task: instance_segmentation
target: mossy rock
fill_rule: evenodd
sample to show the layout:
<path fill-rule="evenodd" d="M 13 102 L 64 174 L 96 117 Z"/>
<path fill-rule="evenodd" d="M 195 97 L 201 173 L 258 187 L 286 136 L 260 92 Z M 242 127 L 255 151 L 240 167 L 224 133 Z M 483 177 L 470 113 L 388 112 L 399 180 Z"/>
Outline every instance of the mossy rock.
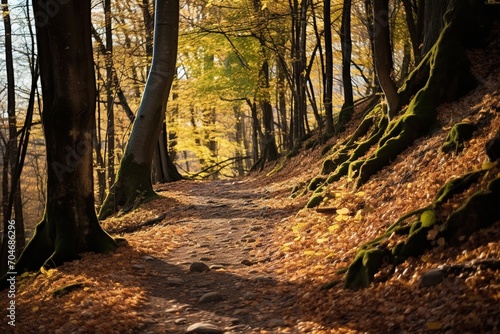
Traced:
<path fill-rule="evenodd" d="M 494 223 L 500 221 L 500 211 L 498 208 L 500 201 L 500 193 L 496 191 L 480 191 L 471 196 L 462 207 L 461 207 L 449 216 L 445 224 L 446 228 L 444 232 L 445 238 L 448 243 L 452 245 L 456 245 L 462 242 L 464 238 L 470 235 L 477 230 L 491 226 Z M 497 184 L 498 182 L 493 183 Z"/>
<path fill-rule="evenodd" d="M 318 194 L 311 197 L 311 198 L 306 205 L 306 208 L 313 208 L 318 206 L 323 200 L 325 198 L 324 195 L 320 194 Z"/>
<path fill-rule="evenodd" d="M 443 152 L 448 153 L 452 151 L 458 153 L 462 151 L 464 146 L 463 143 L 468 140 L 472 138 L 472 135 L 475 130 L 477 130 L 477 126 L 471 122 L 465 121 L 466 122 L 461 122 L 454 125 L 450 131 L 446 140 L 441 149 Z"/>
<path fill-rule="evenodd" d="M 308 188 L 310 191 L 314 191 L 321 185 L 326 181 L 326 178 L 320 177 L 314 177 L 309 184 Z"/>
<path fill-rule="evenodd" d="M 381 249 L 375 248 L 370 249 L 362 249 L 357 253 L 356 257 L 347 270 L 345 282 L 345 288 L 352 289 L 353 290 L 366 287 L 372 282 L 374 276 L 382 265 L 385 254 Z"/>
<path fill-rule="evenodd" d="M 325 175 L 329 174 L 335 170 L 336 166 L 336 165 L 333 160 L 329 159 L 325 159 L 322 166 L 322 171 L 320 172 L 324 175 Z"/>
<path fill-rule="evenodd" d="M 317 146 L 318 141 L 316 139 L 312 139 L 307 141 L 304 147 L 307 150 L 312 149 Z"/>
<path fill-rule="evenodd" d="M 327 145 L 326 145 L 322 148 L 321 153 L 321 155 L 325 155 L 329 153 L 333 146 L 329 144 Z"/>
<path fill-rule="evenodd" d="M 412 224 L 410 228 L 408 237 L 403 244 L 394 247 L 392 252 L 398 262 L 412 256 L 417 256 L 422 254 L 426 249 L 430 248 L 432 240 L 427 239 L 429 231 L 433 229 L 437 221 L 436 215 L 434 211 L 430 209 L 423 212 L 420 217 L 419 220 Z"/>

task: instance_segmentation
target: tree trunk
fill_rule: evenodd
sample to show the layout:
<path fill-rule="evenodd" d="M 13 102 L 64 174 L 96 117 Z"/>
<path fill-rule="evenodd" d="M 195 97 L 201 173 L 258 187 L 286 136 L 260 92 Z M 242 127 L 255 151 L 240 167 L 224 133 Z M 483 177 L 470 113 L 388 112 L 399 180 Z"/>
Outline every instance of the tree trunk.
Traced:
<path fill-rule="evenodd" d="M 423 23 L 424 27 L 424 32 L 421 51 L 424 56 L 432 47 L 438 38 L 439 34 L 442 29 L 444 24 L 443 20 L 443 16 L 448 6 L 449 0 L 425 0 L 424 11 Z"/>
<path fill-rule="evenodd" d="M 41 266 L 54 267 L 70 260 L 76 259 L 80 253 L 87 251 L 106 252 L 114 250 L 118 245 L 101 227 L 97 219 L 94 204 L 92 145 L 92 133 L 95 127 L 95 108 L 96 94 L 90 23 L 90 2 L 82 0 L 59 6 L 52 16 L 47 16 L 40 2 L 33 1 L 35 17 L 47 20 L 37 24 L 37 40 L 44 105 L 42 119 L 46 143 L 47 161 L 47 200 L 43 220 L 37 225 L 35 234 L 25 249 L 16 265 L 17 273 L 38 270 Z"/>
<path fill-rule="evenodd" d="M 8 244 L 9 238 L 8 234 L 10 222 L 12 215 L 12 204 L 14 207 L 14 216 L 15 238 L 16 242 L 15 247 L 15 254 L 19 255 L 24 248 L 25 244 L 24 230 L 23 207 L 21 195 L 21 187 L 20 180 L 17 175 L 22 166 L 18 165 L 19 158 L 17 154 L 18 150 L 16 109 L 14 67 L 13 60 L 12 37 L 9 6 L 7 0 L 1 0 L 5 35 L 5 58 L 7 77 L 7 107 L 9 136 L 4 156 L 3 184 L 3 231 L 0 255 L 0 276 L 7 272 L 7 264 Z M 10 185 L 9 182 L 9 173 L 10 175 Z"/>
<path fill-rule="evenodd" d="M 344 101 L 339 116 L 339 128 L 342 129 L 351 119 L 354 112 L 354 103 L 350 69 L 351 65 L 352 44 L 351 33 L 351 21 L 350 17 L 351 13 L 351 0 L 344 0 L 344 3 L 342 13 L 342 22 L 340 32 L 342 55 L 342 77 L 344 96 Z"/>
<path fill-rule="evenodd" d="M 182 175 L 178 171 L 174 164 L 172 162 L 169 156 L 168 151 L 168 144 L 166 122 L 163 122 L 162 130 L 158 139 L 157 146 L 155 150 L 154 161 L 154 169 L 152 175 L 152 182 L 155 183 L 173 182 L 178 181 L 183 179 Z"/>
<path fill-rule="evenodd" d="M 155 23 L 153 59 L 141 102 L 124 155 L 121 161 L 116 180 L 101 208 L 99 216 L 102 219 L 117 211 L 120 206 L 126 211 L 131 209 L 134 205 L 145 200 L 156 197 L 156 193 L 153 190 L 151 180 L 151 170 L 154 151 L 165 116 L 164 112 L 175 72 L 178 34 L 179 10 L 179 0 L 157 0 L 155 8 Z"/>
<path fill-rule="evenodd" d="M 389 119 L 394 118 L 399 108 L 399 98 L 396 85 L 392 77 L 393 66 L 392 51 L 390 40 L 388 0 L 373 0 L 374 38 L 374 60 L 377 77 L 386 99 L 387 105 L 387 114 Z"/>
<path fill-rule="evenodd" d="M 113 51 L 113 39 L 111 9 L 111 0 L 105 0 L 104 3 L 105 20 L 106 42 L 106 53 L 105 55 L 106 59 L 105 63 L 106 69 L 106 95 L 107 117 L 107 127 L 106 131 L 107 149 L 107 175 L 108 187 L 110 189 L 115 179 L 115 151 L 114 106 L 115 90 L 114 81 Z"/>
<path fill-rule="evenodd" d="M 423 21 L 423 16 L 418 15 L 419 11 L 423 11 L 423 8 L 419 8 L 424 6 L 424 0 L 419 0 L 419 4 L 418 2 L 415 14 L 414 11 L 411 0 L 402 0 L 405 12 L 405 17 L 410 38 L 414 57 L 415 63 L 419 63 L 421 59 L 422 55 L 420 50 L 422 42 L 421 37 L 422 39 L 422 25 L 420 21 Z"/>
<path fill-rule="evenodd" d="M 325 111 L 325 132 L 327 137 L 333 136 L 334 132 L 333 105 L 332 97 L 333 93 L 333 53 L 331 21 L 331 0 L 325 0 L 323 6 L 324 30 L 325 52 L 325 64 L 324 87 L 324 94 L 323 98 Z M 344 0 L 344 7 L 346 2 L 350 4 L 350 0 Z"/>
<path fill-rule="evenodd" d="M 306 80 L 304 75 L 306 68 L 306 52 L 305 48 L 306 44 L 307 12 L 308 4 L 308 0 L 300 0 L 300 6 L 298 0 L 291 2 L 292 18 L 292 46 L 293 70 L 292 86 L 293 102 L 292 116 L 290 122 L 290 149 L 294 147 L 302 138 L 306 132 L 305 128 L 306 104 Z"/>

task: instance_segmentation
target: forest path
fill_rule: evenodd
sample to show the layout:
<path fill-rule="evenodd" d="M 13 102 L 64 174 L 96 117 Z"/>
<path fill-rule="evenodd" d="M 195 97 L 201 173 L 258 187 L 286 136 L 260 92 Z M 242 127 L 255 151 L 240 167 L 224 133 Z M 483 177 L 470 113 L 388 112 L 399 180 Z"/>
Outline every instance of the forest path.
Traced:
<path fill-rule="evenodd" d="M 184 204 L 176 205 L 167 212 L 167 224 L 180 224 L 187 230 L 173 250 L 162 255 L 157 255 L 152 258 L 145 256 L 145 265 L 153 267 L 147 269 L 151 274 L 144 277 L 143 285 L 147 291 L 148 298 L 144 311 L 148 318 L 142 333 L 184 333 L 188 332 L 203 333 L 250 333 L 264 330 L 280 332 L 279 327 L 286 329 L 291 312 L 283 313 L 294 304 L 294 289 L 291 284 L 279 281 L 272 264 L 273 256 L 280 253 L 273 244 L 273 224 L 296 213 L 302 207 L 288 203 L 286 193 L 290 190 L 274 186 L 267 187 L 252 179 L 240 181 L 183 182 L 167 185 L 157 191 L 166 197 L 157 201 L 155 208 L 164 201 L 175 200 Z M 205 330 L 202 324 L 210 324 Z"/>

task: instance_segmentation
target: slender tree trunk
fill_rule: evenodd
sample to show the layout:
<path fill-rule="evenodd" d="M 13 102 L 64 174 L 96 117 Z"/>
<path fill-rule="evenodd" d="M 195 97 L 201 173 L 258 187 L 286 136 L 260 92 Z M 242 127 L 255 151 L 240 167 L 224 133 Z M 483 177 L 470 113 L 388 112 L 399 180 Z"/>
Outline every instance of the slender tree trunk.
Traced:
<path fill-rule="evenodd" d="M 343 128 L 351 119 L 354 112 L 354 103 L 351 76 L 351 71 L 350 69 L 352 56 L 351 21 L 350 14 L 351 16 L 351 0 L 344 0 L 342 15 L 342 22 L 340 32 L 342 55 L 342 77 L 344 97 L 344 101 L 339 116 L 339 128 Z"/>
<path fill-rule="evenodd" d="M 385 96 L 387 104 L 387 112 L 389 119 L 392 119 L 398 111 L 399 107 L 399 98 L 396 85 L 392 77 L 393 64 L 392 57 L 392 50 L 390 40 L 388 0 L 373 0 L 374 35 L 374 56 L 375 68 L 379 84 L 380 84 Z"/>
<path fill-rule="evenodd" d="M 286 73 L 282 63 L 278 60 L 277 76 L 278 94 L 277 92 L 278 97 L 277 102 L 278 100 L 278 111 L 280 116 L 281 114 L 279 125 L 280 123 L 281 136 L 281 140 L 284 146 L 286 147 L 287 140 L 289 131 L 288 126 L 286 102 L 286 94 L 285 90 L 286 86 Z"/>
<path fill-rule="evenodd" d="M 332 97 L 333 95 L 333 53 L 331 21 L 331 0 L 324 0 L 324 13 L 323 11 L 324 24 L 325 57 L 325 68 L 324 91 L 323 97 L 325 112 L 325 131 L 327 136 L 329 137 L 333 136 L 334 132 L 333 105 Z"/>
<path fill-rule="evenodd" d="M 0 275 L 3 275 L 7 270 L 7 258 L 9 222 L 12 217 L 12 208 L 11 203 L 13 202 L 14 209 L 15 245 L 15 253 L 18 257 L 25 245 L 23 208 L 21 194 L 20 180 L 16 176 L 21 166 L 18 166 L 18 156 L 17 123 L 15 93 L 15 85 L 11 26 L 9 5 L 7 0 L 1 0 L 5 35 L 5 61 L 7 76 L 7 107 L 9 136 L 4 157 L 4 177 L 3 181 L 6 188 L 3 193 L 3 211 L 3 230 L 1 254 Z M 10 176 L 10 185 L 9 182 L 9 174 Z"/>
<path fill-rule="evenodd" d="M 295 0 L 291 3 L 292 17 L 292 49 L 291 53 L 294 60 L 292 66 L 293 77 L 292 81 L 293 85 L 293 103 L 292 116 L 290 122 L 290 140 L 289 140 L 292 149 L 306 133 L 305 127 L 306 105 L 307 100 L 306 91 L 306 81 L 304 75 L 306 68 L 306 37 L 308 0 L 301 0 L 299 5 L 299 0 Z"/>
<path fill-rule="evenodd" d="M 166 105 L 175 73 L 178 35 L 179 11 L 179 0 L 157 0 L 155 10 L 154 50 L 152 63 L 141 102 L 124 155 L 121 161 L 116 181 L 102 206 L 99 214 L 100 218 L 104 218 L 117 211 L 120 206 L 126 211 L 131 209 L 138 201 L 143 201 L 157 196 L 153 190 L 151 180 L 151 171 L 153 156 L 164 119 Z"/>
<path fill-rule="evenodd" d="M 105 55 L 106 59 L 105 63 L 106 69 L 106 95 L 107 117 L 107 128 L 106 132 L 107 146 L 107 174 L 108 188 L 110 188 L 114 182 L 115 178 L 115 151 L 114 106 L 114 99 L 115 95 L 114 88 L 113 44 L 112 22 L 111 11 L 111 0 L 105 0 L 104 3 L 105 21 L 106 41 L 106 53 Z"/>
<path fill-rule="evenodd" d="M 422 4 L 418 4 L 417 15 L 415 15 L 411 0 L 402 0 L 405 12 L 405 17 L 410 37 L 415 63 L 418 64 L 422 58 L 422 54 L 420 50 L 422 42 L 421 38 L 423 33 L 418 29 L 422 27 L 421 26 L 420 21 L 422 21 L 424 17 L 418 15 L 418 11 L 420 10 L 420 6 L 423 6 L 423 0 Z"/>
<path fill-rule="evenodd" d="M 235 140 L 237 145 L 236 154 L 236 171 L 238 176 L 243 176 L 245 172 L 244 166 L 242 158 L 243 158 L 244 154 L 242 154 L 242 150 L 244 147 L 243 139 L 244 135 L 243 119 L 244 115 L 243 116 L 239 106 L 233 106 L 233 110 L 234 116 L 236 120 L 235 129 Z"/>

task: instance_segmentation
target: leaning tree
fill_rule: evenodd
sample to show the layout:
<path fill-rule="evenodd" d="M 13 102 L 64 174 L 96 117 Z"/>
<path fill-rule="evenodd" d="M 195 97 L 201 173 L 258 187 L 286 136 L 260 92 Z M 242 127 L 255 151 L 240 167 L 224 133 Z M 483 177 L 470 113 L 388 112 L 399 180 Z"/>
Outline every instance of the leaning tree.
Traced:
<path fill-rule="evenodd" d="M 93 181 L 92 140 L 92 133 L 94 129 L 96 92 L 91 37 L 91 0 L 80 0 L 51 6 L 49 15 L 44 9 L 44 2 L 33 1 L 34 14 L 37 19 L 36 30 L 40 73 L 43 98 L 42 120 L 46 144 L 47 164 L 47 197 L 43 219 L 37 226 L 35 233 L 14 267 L 18 274 L 27 271 L 36 271 L 42 267 L 54 267 L 71 260 L 78 258 L 79 254 L 86 251 L 103 252 L 113 251 L 117 246 L 115 240 L 102 229 L 98 221 L 95 208 Z"/>
<path fill-rule="evenodd" d="M 179 17 L 179 0 L 157 0 L 155 4 L 154 42 L 152 63 L 138 112 L 134 121 L 131 134 L 117 173 L 117 177 L 106 198 L 99 213 L 99 218 L 104 219 L 121 208 L 125 211 L 129 210 L 137 204 L 145 200 L 157 197 L 152 187 L 151 176 L 152 163 L 157 141 L 160 134 L 165 117 L 165 109 L 175 73 L 176 65 Z"/>

